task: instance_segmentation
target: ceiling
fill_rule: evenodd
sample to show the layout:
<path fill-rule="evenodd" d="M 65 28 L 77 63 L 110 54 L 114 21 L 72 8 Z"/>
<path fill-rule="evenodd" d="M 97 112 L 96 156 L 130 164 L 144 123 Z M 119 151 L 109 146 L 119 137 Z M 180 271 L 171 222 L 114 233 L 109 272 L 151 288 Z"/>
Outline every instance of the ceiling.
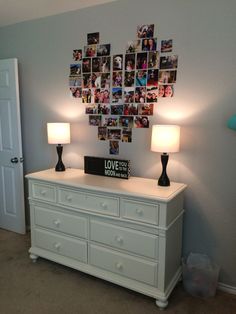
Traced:
<path fill-rule="evenodd" d="M 9 25 L 24 21 L 31 20 L 43 17 L 50 16 L 70 11 L 77 10 L 83 8 L 97 5 L 110 2 L 117 1 L 115 0 L 0 0 L 0 27 Z"/>

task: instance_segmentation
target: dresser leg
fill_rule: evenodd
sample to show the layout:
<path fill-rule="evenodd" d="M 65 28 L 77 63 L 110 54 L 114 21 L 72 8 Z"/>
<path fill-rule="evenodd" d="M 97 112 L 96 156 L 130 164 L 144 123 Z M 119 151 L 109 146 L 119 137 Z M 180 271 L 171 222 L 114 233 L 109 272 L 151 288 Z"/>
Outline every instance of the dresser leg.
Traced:
<path fill-rule="evenodd" d="M 156 299 L 156 305 L 161 309 L 159 310 L 164 310 L 167 306 L 168 305 L 168 301 L 166 299 L 165 301 Z"/>
<path fill-rule="evenodd" d="M 30 254 L 30 260 L 31 258 L 34 263 L 37 261 L 38 257 L 38 256 L 34 254 Z"/>

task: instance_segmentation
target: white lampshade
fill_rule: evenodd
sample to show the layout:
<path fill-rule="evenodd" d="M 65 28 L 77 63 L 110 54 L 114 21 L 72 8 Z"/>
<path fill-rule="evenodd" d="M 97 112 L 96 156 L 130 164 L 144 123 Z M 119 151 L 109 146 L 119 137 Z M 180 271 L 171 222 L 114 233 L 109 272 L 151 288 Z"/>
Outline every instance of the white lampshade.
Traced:
<path fill-rule="evenodd" d="M 153 125 L 152 128 L 151 147 L 151 151 L 157 152 L 168 153 L 178 152 L 179 150 L 180 134 L 180 127 L 176 125 Z"/>
<path fill-rule="evenodd" d="M 48 143 L 51 144 L 66 144 L 70 143 L 70 123 L 47 123 L 47 127 Z"/>

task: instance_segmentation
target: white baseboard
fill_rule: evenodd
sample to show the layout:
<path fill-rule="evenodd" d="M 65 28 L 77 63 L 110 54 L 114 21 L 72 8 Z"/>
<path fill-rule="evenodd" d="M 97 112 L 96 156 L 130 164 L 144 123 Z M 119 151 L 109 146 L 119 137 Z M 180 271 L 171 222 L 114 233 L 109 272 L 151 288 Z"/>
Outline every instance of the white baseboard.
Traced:
<path fill-rule="evenodd" d="M 231 286 L 220 282 L 218 284 L 218 289 L 225 292 L 236 295 L 236 287 Z"/>

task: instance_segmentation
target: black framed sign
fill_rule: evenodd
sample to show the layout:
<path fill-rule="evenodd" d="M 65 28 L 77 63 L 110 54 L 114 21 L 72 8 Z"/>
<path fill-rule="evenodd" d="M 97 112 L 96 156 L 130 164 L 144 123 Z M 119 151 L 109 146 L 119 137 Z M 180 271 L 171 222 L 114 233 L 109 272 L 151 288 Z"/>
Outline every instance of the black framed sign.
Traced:
<path fill-rule="evenodd" d="M 91 174 L 105 176 L 124 179 L 128 179 L 130 176 L 130 161 L 128 160 L 124 160 L 109 158 L 96 157 L 88 156 L 84 156 L 84 172 L 88 174 Z"/>

